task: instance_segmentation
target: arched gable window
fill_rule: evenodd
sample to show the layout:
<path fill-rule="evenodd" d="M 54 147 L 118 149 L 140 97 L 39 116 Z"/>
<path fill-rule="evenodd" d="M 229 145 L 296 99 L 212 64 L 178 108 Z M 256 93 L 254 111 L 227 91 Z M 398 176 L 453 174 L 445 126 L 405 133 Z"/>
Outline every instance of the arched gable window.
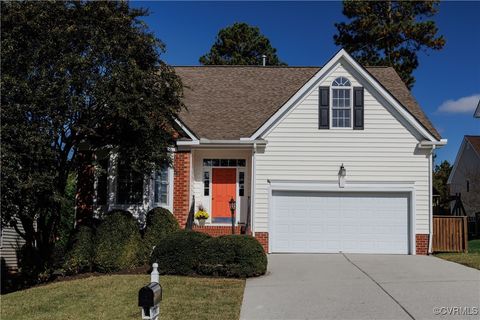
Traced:
<path fill-rule="evenodd" d="M 333 81 L 332 86 L 336 87 L 337 86 L 341 87 L 346 86 L 351 86 L 351 84 L 349 80 L 347 78 L 343 77 L 338 77 Z"/>
<path fill-rule="evenodd" d="M 331 91 L 332 102 L 331 123 L 331 128 L 352 128 L 352 87 L 350 82 L 347 78 L 343 77 L 338 77 L 332 82 Z"/>

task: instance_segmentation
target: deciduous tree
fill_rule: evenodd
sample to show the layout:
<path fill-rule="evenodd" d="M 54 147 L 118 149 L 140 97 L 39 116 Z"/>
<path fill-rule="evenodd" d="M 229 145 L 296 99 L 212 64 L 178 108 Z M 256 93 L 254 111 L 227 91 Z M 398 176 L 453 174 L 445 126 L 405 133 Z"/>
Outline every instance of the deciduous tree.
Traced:
<path fill-rule="evenodd" d="M 2 113 L 1 195 L 2 223 L 15 225 L 29 248 L 39 251 L 40 264 L 48 263 L 59 227 L 68 178 L 79 166 L 78 156 L 82 149 L 97 150 L 115 147 L 135 168 L 146 173 L 168 161 L 168 147 L 172 145 L 174 120 L 182 106 L 181 101 L 182 87 L 180 81 L 171 68 L 159 58 L 165 47 L 148 29 L 140 18 L 148 13 L 142 9 L 131 9 L 125 1 L 102 2 L 90 1 L 57 1 L 45 2 L 1 2 L 1 37 L 2 57 L 1 61 Z"/>
<path fill-rule="evenodd" d="M 452 167 L 448 161 L 445 160 L 439 164 L 435 166 L 433 174 L 433 187 L 439 192 L 440 198 L 440 208 L 448 211 L 450 205 L 449 201 L 450 195 L 449 189 L 447 183 L 449 177 L 452 169 Z"/>

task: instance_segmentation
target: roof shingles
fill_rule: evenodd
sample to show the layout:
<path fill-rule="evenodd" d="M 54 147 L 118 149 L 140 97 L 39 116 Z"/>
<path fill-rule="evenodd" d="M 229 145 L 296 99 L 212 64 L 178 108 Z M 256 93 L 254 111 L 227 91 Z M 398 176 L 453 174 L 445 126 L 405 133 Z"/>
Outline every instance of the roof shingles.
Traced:
<path fill-rule="evenodd" d="M 214 140 L 234 140 L 250 136 L 280 108 L 293 95 L 311 78 L 319 71 L 321 67 L 272 67 L 250 66 L 196 66 L 192 67 L 175 67 L 175 71 L 181 78 L 184 85 L 184 102 L 187 109 L 180 112 L 180 118 L 198 137 Z M 368 67 L 367 69 L 411 114 L 415 116 L 424 127 L 438 139 L 440 136 L 416 102 L 393 68 L 386 68 Z"/>
<path fill-rule="evenodd" d="M 480 136 L 478 136 L 466 135 L 465 137 L 475 150 L 477 153 L 478 154 L 480 155 Z"/>

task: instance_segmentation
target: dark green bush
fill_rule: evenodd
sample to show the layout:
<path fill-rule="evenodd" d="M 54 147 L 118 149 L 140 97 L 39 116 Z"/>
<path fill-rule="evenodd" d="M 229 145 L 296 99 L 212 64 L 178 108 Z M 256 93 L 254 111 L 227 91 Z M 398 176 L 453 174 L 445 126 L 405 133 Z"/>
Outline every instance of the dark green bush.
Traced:
<path fill-rule="evenodd" d="M 125 211 L 116 210 L 107 214 L 105 218 L 100 225 L 97 230 L 95 238 L 94 263 L 96 269 L 100 272 L 112 272 L 141 266 L 145 260 L 145 247 L 142 243 L 139 227 L 136 219 L 129 213 Z"/>
<path fill-rule="evenodd" d="M 179 225 L 177 221 L 173 215 L 169 210 L 162 208 L 154 208 L 147 213 L 145 230 L 144 237 L 144 242 L 147 247 L 148 253 L 150 253 L 154 246 L 158 244 L 165 235 L 179 230 Z"/>
<path fill-rule="evenodd" d="M 265 274 L 267 267 L 267 257 L 260 243 L 254 238 L 250 236 L 240 235 L 227 235 L 209 239 L 202 243 L 198 269 L 198 273 L 206 275 L 210 275 L 232 277 L 238 277 L 243 278 L 257 276 Z"/>
<path fill-rule="evenodd" d="M 190 275 L 196 273 L 196 269 L 198 265 L 200 250 L 203 242 L 211 238 L 209 235 L 202 233 L 183 230 L 171 233 L 162 238 L 158 244 L 156 245 L 151 257 L 151 263 L 157 262 L 159 266 L 159 272 L 163 274 Z"/>
<path fill-rule="evenodd" d="M 23 279 L 25 279 L 25 283 L 28 285 L 39 283 L 40 274 L 45 270 L 46 266 L 38 263 L 42 261 L 40 252 L 37 248 L 24 244 L 17 250 L 18 264 L 20 274 Z"/>
<path fill-rule="evenodd" d="M 76 274 L 84 272 L 91 272 L 93 269 L 94 245 L 94 229 L 88 226 L 80 226 L 73 234 L 69 243 L 63 266 L 64 271 L 68 274 Z"/>

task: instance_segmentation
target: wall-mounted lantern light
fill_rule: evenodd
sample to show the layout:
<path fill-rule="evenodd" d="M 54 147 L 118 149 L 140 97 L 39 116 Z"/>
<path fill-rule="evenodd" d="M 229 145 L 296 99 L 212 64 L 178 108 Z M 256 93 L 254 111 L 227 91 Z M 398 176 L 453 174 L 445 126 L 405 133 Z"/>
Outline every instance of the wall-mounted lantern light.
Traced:
<path fill-rule="evenodd" d="M 341 188 L 345 188 L 346 170 L 342 162 L 342 166 L 341 164 L 338 174 L 339 182 L 339 187 Z"/>
<path fill-rule="evenodd" d="M 229 200 L 229 205 L 231 213 L 232 232 L 232 234 L 235 234 L 235 228 L 234 223 L 235 218 L 236 202 L 232 197 L 230 201 Z"/>

